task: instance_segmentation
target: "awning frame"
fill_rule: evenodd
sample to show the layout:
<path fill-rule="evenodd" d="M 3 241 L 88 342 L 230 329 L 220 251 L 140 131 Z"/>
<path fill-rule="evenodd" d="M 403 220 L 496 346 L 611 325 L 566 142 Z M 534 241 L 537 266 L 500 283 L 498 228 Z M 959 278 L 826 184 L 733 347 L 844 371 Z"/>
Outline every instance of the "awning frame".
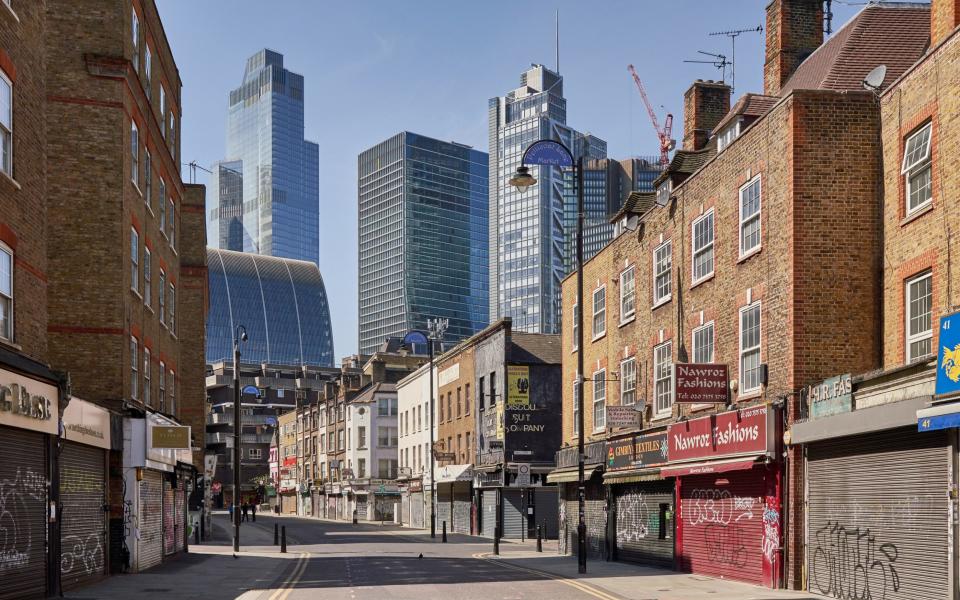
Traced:
<path fill-rule="evenodd" d="M 767 458 L 766 453 L 752 456 L 742 456 L 717 460 L 703 461 L 682 464 L 670 465 L 661 468 L 661 476 L 666 477 L 674 477 L 704 474 L 715 474 L 740 470 L 749 470 Z"/>

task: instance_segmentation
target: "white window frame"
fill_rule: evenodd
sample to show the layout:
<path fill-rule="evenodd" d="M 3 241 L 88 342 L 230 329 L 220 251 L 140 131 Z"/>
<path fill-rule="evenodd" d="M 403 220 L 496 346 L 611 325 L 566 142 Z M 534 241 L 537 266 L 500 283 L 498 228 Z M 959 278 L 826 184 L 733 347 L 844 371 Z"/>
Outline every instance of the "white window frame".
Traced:
<path fill-rule="evenodd" d="M 176 212 L 175 207 L 175 203 L 172 195 L 169 199 L 169 212 L 167 216 L 167 223 L 169 231 L 168 237 L 171 248 L 175 249 L 176 246 L 175 241 L 175 216 Z"/>
<path fill-rule="evenodd" d="M 594 372 L 592 378 L 592 393 L 593 429 L 595 433 L 603 431 L 606 427 L 606 416 L 605 412 L 606 404 L 606 369 L 601 369 Z M 598 395 L 598 389 L 602 390 L 602 394 Z"/>
<path fill-rule="evenodd" d="M 132 336 L 130 338 L 130 351 L 131 357 L 130 361 L 131 371 L 131 399 L 138 399 L 139 364 L 139 343 L 136 337 Z"/>
<path fill-rule="evenodd" d="M 904 288 L 905 300 L 905 307 L 904 311 L 905 319 L 904 323 L 905 329 L 905 351 L 906 363 L 910 363 L 920 358 L 932 356 L 929 353 L 914 356 L 911 351 L 911 346 L 915 343 L 931 339 L 933 335 L 933 297 L 932 274 L 931 270 L 926 272 L 913 276 L 905 280 Z M 930 280 L 930 328 L 926 331 L 915 334 L 911 334 L 910 327 L 912 316 L 912 300 L 911 289 L 914 285 L 926 279 Z M 933 346 L 931 342 L 931 352 L 933 351 Z"/>
<path fill-rule="evenodd" d="M 169 146 L 171 154 L 176 159 L 176 144 L 177 132 L 176 125 L 177 119 L 175 114 L 172 109 L 169 114 L 169 118 L 170 122 L 169 127 L 170 128 L 169 135 Z"/>
<path fill-rule="evenodd" d="M 667 340 L 653 347 L 654 397 L 654 416 L 657 418 L 671 416 L 674 398 L 672 340 Z M 666 385 L 666 394 L 661 393 L 661 384 Z M 665 369 L 661 367 L 665 359 L 667 363 Z M 667 371 L 661 374 L 663 370 Z"/>
<path fill-rule="evenodd" d="M 151 359 L 151 353 L 149 348 L 144 344 L 143 353 L 143 388 L 141 391 L 143 399 L 143 403 L 146 405 L 150 405 L 151 401 L 151 367 L 150 363 Z"/>
<path fill-rule="evenodd" d="M 931 204 L 933 199 L 932 188 L 932 120 L 908 136 L 904 143 L 903 161 L 901 167 L 901 173 L 905 179 L 905 190 L 906 214 L 910 215 L 924 209 Z M 911 181 L 925 171 L 929 171 L 928 187 L 930 191 L 929 197 L 923 202 L 911 207 L 912 186 Z M 926 143 L 922 146 L 923 150 L 911 159 L 911 143 L 921 138 L 921 136 L 926 136 Z"/>
<path fill-rule="evenodd" d="M 654 301 L 653 306 L 655 308 L 672 300 L 672 240 L 667 240 L 654 248 L 653 253 L 653 297 Z M 661 296 L 657 280 L 665 276 L 666 278 L 666 293 Z M 664 250 L 666 250 L 666 255 L 662 257 L 657 256 Z"/>
<path fill-rule="evenodd" d="M 620 301 L 620 323 L 623 324 L 628 322 L 635 317 L 636 309 L 636 272 L 635 265 L 632 265 L 621 272 L 619 279 Z"/>
<path fill-rule="evenodd" d="M 701 362 L 698 358 L 698 343 L 697 345 L 698 334 L 705 332 L 709 330 L 710 334 L 709 346 L 710 350 L 708 360 L 705 364 L 709 364 L 713 363 L 715 359 L 716 344 L 715 321 L 709 321 L 693 329 L 691 333 L 691 355 L 694 363 L 701 364 Z"/>
<path fill-rule="evenodd" d="M 248 448 L 248 459 L 254 460 L 258 460 L 262 459 L 262 448 Z"/>
<path fill-rule="evenodd" d="M 152 54 L 149 43 L 144 43 L 144 69 L 145 89 L 148 101 L 152 100 L 151 87 L 152 63 Z"/>
<path fill-rule="evenodd" d="M 144 245 L 143 256 L 143 295 L 144 303 L 147 307 L 151 307 L 151 302 L 152 288 L 151 284 L 152 272 L 152 253 L 148 246 Z"/>
<path fill-rule="evenodd" d="M 166 298 L 165 293 L 166 285 L 166 274 L 162 266 L 160 269 L 158 291 L 159 289 L 158 300 L 158 309 L 160 324 L 166 326 Z"/>
<path fill-rule="evenodd" d="M 572 309 L 572 326 L 571 330 L 573 335 L 572 344 L 572 351 L 578 351 L 578 337 L 579 319 L 578 317 L 579 303 L 574 303 Z"/>
<path fill-rule="evenodd" d="M 136 228 L 131 227 L 130 249 L 131 263 L 131 290 L 139 295 L 140 291 L 140 260 L 139 255 L 140 239 L 140 235 Z"/>
<path fill-rule="evenodd" d="M 637 381 L 636 357 L 630 357 L 621 361 L 620 370 L 621 395 L 620 400 L 620 405 L 636 405 Z"/>
<path fill-rule="evenodd" d="M 738 250 L 740 260 L 762 250 L 762 184 L 761 175 L 759 174 L 740 187 L 738 195 L 738 211 L 739 217 L 738 240 Z M 755 183 L 757 186 L 757 211 L 750 215 L 745 216 L 743 211 L 744 205 L 744 192 L 752 187 Z M 749 222 L 753 222 L 755 219 L 758 224 L 758 229 L 759 233 L 756 245 L 749 248 L 744 248 L 744 228 Z"/>
<path fill-rule="evenodd" d="M 139 191 L 139 175 L 139 132 L 138 127 L 135 121 L 131 119 L 131 145 L 130 149 L 131 153 L 131 180 Z"/>
<path fill-rule="evenodd" d="M 604 284 L 593 291 L 592 298 L 593 317 L 592 318 L 592 339 L 595 340 L 606 334 L 606 284 Z M 598 309 L 598 294 L 602 294 L 602 307 Z M 599 317 L 601 327 L 599 332 L 597 326 Z"/>
<path fill-rule="evenodd" d="M 703 281 L 714 275 L 715 269 L 716 255 L 714 251 L 716 226 L 715 215 L 714 209 L 712 208 L 693 221 L 691 225 L 691 280 L 693 285 Z M 710 220 L 709 241 L 705 243 L 700 247 L 697 247 L 697 237 L 696 233 L 697 227 L 708 219 Z M 696 272 L 697 262 L 697 258 L 708 252 L 711 252 L 710 266 L 709 270 L 698 277 Z"/>
<path fill-rule="evenodd" d="M 169 285 L 169 293 L 168 304 L 169 316 L 167 324 L 170 331 L 173 335 L 176 335 L 176 288 L 175 284 L 171 282 Z"/>
<path fill-rule="evenodd" d="M 738 392 L 738 396 L 741 396 L 758 392 L 762 389 L 762 382 L 760 382 L 754 387 L 746 388 L 745 383 L 746 375 L 744 365 L 744 359 L 747 354 L 751 354 L 755 352 L 757 354 L 758 366 L 762 364 L 762 329 L 763 325 L 762 310 L 762 305 L 761 301 L 756 301 L 748 305 L 740 308 L 738 315 L 738 344 L 739 352 L 738 369 L 739 375 Z M 753 310 L 757 310 L 758 316 L 758 341 L 756 346 L 744 347 L 743 342 L 744 330 L 743 325 L 743 320 L 745 313 Z"/>
<path fill-rule="evenodd" d="M 579 389 L 578 385 L 579 373 L 573 383 L 573 426 L 572 428 L 575 435 L 579 435 L 579 411 L 582 403 L 579 401 L 578 394 Z"/>
<path fill-rule="evenodd" d="M 170 380 L 168 388 L 169 392 L 168 396 L 169 398 L 169 409 L 168 414 L 176 416 L 176 389 L 175 374 L 174 370 L 169 370 L 168 372 Z"/>
<path fill-rule="evenodd" d="M 158 407 L 161 413 L 165 410 L 166 397 L 165 392 L 166 388 L 165 381 L 165 376 L 166 370 L 164 361 L 159 361 L 158 380 Z"/>
<path fill-rule="evenodd" d="M 15 258 L 13 250 L 5 244 L 0 243 L 0 252 L 8 257 L 9 261 L 9 295 L 0 291 L 0 297 L 4 298 L 8 304 L 9 308 L 7 316 L 8 318 L 7 331 L 0 330 L 0 338 L 10 340 L 14 340 L 14 284 Z"/>
<path fill-rule="evenodd" d="M 144 149 L 144 200 L 147 207 L 152 213 L 153 209 L 152 202 L 152 157 L 147 146 L 145 144 Z"/>
<path fill-rule="evenodd" d="M 13 122 L 14 102 L 14 85 L 11 79 L 0 69 L 0 83 L 6 86 L 9 91 L 9 106 L 5 107 L 0 106 L 0 109 L 6 109 L 7 115 L 0 115 L 0 170 L 12 177 L 13 173 L 13 136 L 14 126 Z"/>
<path fill-rule="evenodd" d="M 140 65 L 140 20 L 135 9 L 132 9 L 132 19 L 131 24 L 132 30 L 131 32 L 132 36 L 133 50 L 132 61 L 134 70 L 139 73 Z"/>

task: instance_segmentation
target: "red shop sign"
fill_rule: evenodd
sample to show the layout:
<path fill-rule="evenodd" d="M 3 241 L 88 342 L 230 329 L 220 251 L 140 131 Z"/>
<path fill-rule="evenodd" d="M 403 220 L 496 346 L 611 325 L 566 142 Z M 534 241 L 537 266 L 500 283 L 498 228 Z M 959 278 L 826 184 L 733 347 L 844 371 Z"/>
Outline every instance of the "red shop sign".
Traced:
<path fill-rule="evenodd" d="M 759 454 L 773 451 L 773 440 L 770 434 L 773 428 L 772 420 L 773 414 L 765 405 L 753 407 L 708 416 L 683 422 L 671 424 L 668 429 L 669 450 L 668 457 L 670 462 L 698 459 L 709 459 L 751 453 Z"/>
<path fill-rule="evenodd" d="M 283 466 L 295 466 L 297 463 L 297 458 L 296 456 L 292 456 L 284 459 L 283 464 Z"/>

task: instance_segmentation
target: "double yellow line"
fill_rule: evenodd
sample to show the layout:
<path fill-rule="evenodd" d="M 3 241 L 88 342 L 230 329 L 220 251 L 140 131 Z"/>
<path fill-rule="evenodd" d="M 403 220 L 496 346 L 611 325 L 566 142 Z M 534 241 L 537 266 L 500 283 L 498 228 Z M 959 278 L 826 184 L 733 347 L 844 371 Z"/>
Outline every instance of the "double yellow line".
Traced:
<path fill-rule="evenodd" d="M 484 559 L 494 563 L 500 566 L 546 578 L 555 580 L 601 600 L 622 600 L 617 596 L 611 595 L 599 589 L 582 582 L 548 572 L 521 566 L 505 562 L 491 557 L 490 553 L 480 553 L 472 555 L 475 558 Z"/>
<path fill-rule="evenodd" d="M 303 574 L 308 564 L 310 555 L 307 551 L 299 554 L 300 555 L 292 573 L 269 598 L 268 600 L 286 600 Z"/>

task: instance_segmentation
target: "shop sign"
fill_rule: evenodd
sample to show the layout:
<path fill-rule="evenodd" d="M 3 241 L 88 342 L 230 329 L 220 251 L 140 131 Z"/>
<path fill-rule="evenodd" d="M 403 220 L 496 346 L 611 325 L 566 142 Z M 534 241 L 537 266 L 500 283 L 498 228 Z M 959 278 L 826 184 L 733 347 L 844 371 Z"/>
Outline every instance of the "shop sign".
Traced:
<path fill-rule="evenodd" d="M 608 470 L 642 468 L 659 465 L 667 462 L 668 456 L 667 433 L 661 432 L 647 435 L 634 434 L 623 438 L 608 441 L 606 464 Z"/>
<path fill-rule="evenodd" d="M 191 447 L 191 428 L 187 426 L 155 425 L 150 427 L 150 436 L 151 448 L 158 449 L 183 450 L 189 450 Z"/>
<path fill-rule="evenodd" d="M 504 439 L 504 402 L 500 402 L 496 404 L 496 417 L 495 415 L 496 424 L 495 437 L 499 439 Z"/>
<path fill-rule="evenodd" d="M 409 483 L 408 490 L 410 492 L 418 492 L 422 491 L 422 482 L 419 480 L 414 480 Z"/>
<path fill-rule="evenodd" d="M 530 487 L 530 463 L 517 463 L 516 466 L 517 470 L 517 474 L 513 482 L 513 487 L 519 487 L 523 488 Z"/>
<path fill-rule="evenodd" d="M 627 427 L 638 427 L 640 424 L 640 413 L 635 405 L 606 405 L 606 427 L 610 428 Z"/>
<path fill-rule="evenodd" d="M 111 445 L 110 432 L 110 412 L 92 403 L 72 397 L 63 414 L 63 435 L 65 439 L 109 450 Z"/>
<path fill-rule="evenodd" d="M 442 370 L 438 374 L 438 386 L 444 386 L 459 379 L 459 362 L 451 366 Z"/>
<path fill-rule="evenodd" d="M 58 431 L 58 423 L 55 417 L 58 412 L 58 391 L 56 387 L 4 370 L 0 370 L 0 424 L 56 435 Z"/>
<path fill-rule="evenodd" d="M 960 393 L 960 312 L 940 317 L 939 344 L 935 393 L 938 397 Z"/>
<path fill-rule="evenodd" d="M 292 456 L 284 458 L 283 463 L 282 463 L 284 467 L 287 467 L 296 466 L 297 462 L 297 457 L 295 456 Z"/>
<path fill-rule="evenodd" d="M 530 405 L 530 374 L 528 366 L 521 366 L 507 365 L 507 396 L 506 403 L 508 408 L 521 407 L 525 407 Z"/>
<path fill-rule="evenodd" d="M 692 364 L 676 363 L 675 368 L 676 383 L 675 388 L 675 403 L 717 403 L 726 404 L 728 399 L 728 366 L 724 364 Z"/>
<path fill-rule="evenodd" d="M 711 415 L 696 419 L 671 424 L 667 431 L 669 444 L 668 455 L 670 462 L 748 454 L 758 454 L 772 452 L 773 439 L 769 434 L 773 429 L 773 412 L 763 405 L 753 407 Z"/>
<path fill-rule="evenodd" d="M 852 381 L 850 373 L 825 380 L 819 384 L 810 386 L 807 397 L 811 418 L 818 418 L 852 411 Z"/>

